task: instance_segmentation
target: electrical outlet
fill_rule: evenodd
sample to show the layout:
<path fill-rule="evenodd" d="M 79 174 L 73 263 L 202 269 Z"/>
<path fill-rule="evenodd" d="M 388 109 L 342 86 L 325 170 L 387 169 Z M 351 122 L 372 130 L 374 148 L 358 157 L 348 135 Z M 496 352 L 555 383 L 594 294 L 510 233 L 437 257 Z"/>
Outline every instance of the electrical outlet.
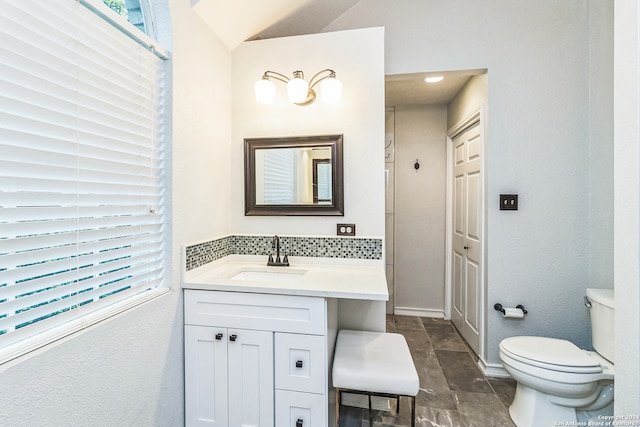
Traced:
<path fill-rule="evenodd" d="M 355 236 L 356 234 L 356 228 L 355 224 L 337 224 L 337 235 L 340 236 Z"/>
<path fill-rule="evenodd" d="M 500 210 L 518 210 L 518 195 L 516 194 L 501 194 L 500 197 Z"/>

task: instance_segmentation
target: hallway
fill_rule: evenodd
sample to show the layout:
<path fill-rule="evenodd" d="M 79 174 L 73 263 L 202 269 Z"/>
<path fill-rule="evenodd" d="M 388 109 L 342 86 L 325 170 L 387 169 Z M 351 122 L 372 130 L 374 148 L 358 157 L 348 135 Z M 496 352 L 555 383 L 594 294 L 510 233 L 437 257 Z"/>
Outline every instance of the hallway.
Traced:
<path fill-rule="evenodd" d="M 515 427 L 508 414 L 508 407 L 515 393 L 515 381 L 509 379 L 485 378 L 476 364 L 476 356 L 469 349 L 449 321 L 442 319 L 387 315 L 387 332 L 396 332 L 404 335 L 409 345 L 420 380 L 420 391 L 416 399 L 416 427 Z M 388 412 L 375 412 L 373 427 L 392 427 L 409 426 L 408 402 L 402 401 L 400 417 Z M 341 411 L 340 427 L 368 427 L 368 412 L 359 408 L 342 406 Z"/>

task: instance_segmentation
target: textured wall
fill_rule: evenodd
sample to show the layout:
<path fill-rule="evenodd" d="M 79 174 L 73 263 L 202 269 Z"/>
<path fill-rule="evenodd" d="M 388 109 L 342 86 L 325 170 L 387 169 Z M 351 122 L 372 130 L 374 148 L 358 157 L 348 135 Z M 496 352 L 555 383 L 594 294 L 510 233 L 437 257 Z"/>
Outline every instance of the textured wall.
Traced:
<path fill-rule="evenodd" d="M 446 106 L 395 106 L 395 215 L 394 246 L 394 304 L 398 313 L 437 316 L 444 316 L 445 276 L 445 217 L 446 161 Z M 413 165 L 419 159 L 420 167 L 417 171 Z"/>
<path fill-rule="evenodd" d="M 638 388 L 640 381 L 640 313 L 638 309 L 640 305 L 640 266 L 638 262 L 640 254 L 640 111 L 640 6 L 636 0 L 616 0 L 615 5 L 615 120 L 615 243 L 615 321 L 617 326 L 615 336 L 616 379 L 615 386 L 615 414 L 622 416 L 640 413 L 640 392 Z"/>
<path fill-rule="evenodd" d="M 606 95 L 593 100 L 590 96 L 611 85 L 611 69 L 598 71 L 598 79 L 592 79 L 593 64 L 609 60 L 612 44 L 610 3 L 598 6 L 604 13 L 592 13 L 590 1 L 582 0 L 528 2 L 524 0 L 507 0 L 439 2 L 434 0 L 405 0 L 399 4 L 378 0 L 359 3 L 325 29 L 329 31 L 379 25 L 385 25 L 385 74 L 398 74 L 445 70 L 488 69 L 488 112 L 490 119 L 485 148 L 487 221 L 487 335 L 482 357 L 488 364 L 499 364 L 498 345 L 501 339 L 515 334 L 537 334 L 570 339 L 580 346 L 590 346 L 588 315 L 581 301 L 587 286 L 603 286 L 612 276 L 611 235 L 606 221 L 612 214 L 606 212 L 608 197 L 592 200 L 592 189 L 611 176 L 611 115 L 602 116 L 600 121 L 591 122 L 590 109 L 602 104 L 603 111 L 612 111 Z M 524 304 L 530 312 L 525 321 L 505 321 L 489 308 L 497 301 L 507 305 Z M 507 214 L 498 210 L 498 195 L 506 192 L 520 193 L 521 210 Z M 597 154 L 604 159 L 597 177 L 592 181 L 591 147 L 597 134 L 602 147 Z M 599 35 L 603 48 L 591 50 L 590 30 L 595 27 L 605 29 Z M 599 259 L 597 275 L 590 272 L 590 260 Z M 599 219 L 597 223 L 589 220 L 593 213 Z M 594 236 L 598 236 L 598 245 L 590 244 Z"/>

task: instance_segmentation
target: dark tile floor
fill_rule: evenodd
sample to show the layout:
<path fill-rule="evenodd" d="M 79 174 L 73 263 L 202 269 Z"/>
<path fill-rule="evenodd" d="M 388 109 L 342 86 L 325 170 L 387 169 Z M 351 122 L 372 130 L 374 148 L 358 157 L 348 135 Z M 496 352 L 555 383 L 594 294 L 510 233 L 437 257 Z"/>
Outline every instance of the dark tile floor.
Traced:
<path fill-rule="evenodd" d="M 450 322 L 439 319 L 388 315 L 387 320 L 387 331 L 400 333 L 404 335 L 411 351 L 420 380 L 420 390 L 416 400 L 416 427 L 515 427 L 508 414 L 508 407 L 514 397 L 516 382 L 510 379 L 485 378 L 476 363 L 477 357 L 467 346 Z M 410 425 L 409 401 L 402 400 L 400 414 L 396 415 L 391 412 L 374 411 L 373 427 L 397 427 Z M 354 407 L 342 406 L 341 411 L 340 427 L 369 427 L 368 411 Z"/>

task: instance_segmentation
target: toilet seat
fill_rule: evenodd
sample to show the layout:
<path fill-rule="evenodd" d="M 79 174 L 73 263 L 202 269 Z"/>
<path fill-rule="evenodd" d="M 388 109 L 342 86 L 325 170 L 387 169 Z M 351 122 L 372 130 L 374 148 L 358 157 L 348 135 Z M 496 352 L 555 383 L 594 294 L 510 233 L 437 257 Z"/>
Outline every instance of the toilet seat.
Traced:
<path fill-rule="evenodd" d="M 545 369 L 567 373 L 586 374 L 602 372 L 602 367 L 599 361 L 587 352 L 579 348 L 569 341 L 555 338 L 532 336 L 517 336 L 505 339 L 500 344 L 500 348 L 504 354 L 513 359 L 529 365 Z"/>

